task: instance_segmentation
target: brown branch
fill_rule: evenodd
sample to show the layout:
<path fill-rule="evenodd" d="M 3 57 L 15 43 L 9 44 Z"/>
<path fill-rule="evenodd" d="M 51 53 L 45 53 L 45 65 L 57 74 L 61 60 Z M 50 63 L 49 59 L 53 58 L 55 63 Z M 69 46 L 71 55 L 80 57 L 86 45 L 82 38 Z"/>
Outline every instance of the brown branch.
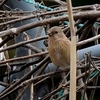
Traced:
<path fill-rule="evenodd" d="M 5 92 L 0 94 L 0 99 L 5 97 L 16 90 L 17 90 L 23 87 L 28 85 L 28 84 L 31 84 L 33 82 L 37 80 L 39 81 L 39 80 L 47 77 L 52 75 L 58 74 L 65 71 L 57 71 L 57 72 L 51 72 L 51 73 L 47 73 L 47 74 L 45 74 L 35 77 L 33 79 L 29 79 L 21 83 L 20 85 L 17 86 L 17 87 L 14 87 L 12 90 L 9 90 L 9 92 L 6 92 L 6 93 Z M 5 93 L 5 94 L 4 94 Z"/>
<path fill-rule="evenodd" d="M 42 52 L 43 51 L 30 44 L 25 44 L 24 47 L 26 47 L 30 49 L 36 53 Z"/>
<path fill-rule="evenodd" d="M 77 86 L 77 93 L 80 89 L 83 90 L 84 88 L 84 84 L 80 85 L 82 86 Z M 86 85 L 92 81 L 90 80 L 92 80 L 99 74 L 97 73 L 94 77 L 89 79 L 88 83 L 86 83 Z M 55 99 L 58 100 L 62 100 L 60 99 L 68 95 L 69 93 L 68 91 L 68 93 L 64 95 L 59 98 Z M 43 98 L 43 100 L 44 100 L 44 99 Z"/>
<path fill-rule="evenodd" d="M 0 64 L 4 64 L 5 63 L 14 61 L 18 60 L 22 60 L 34 57 L 42 56 L 43 55 L 48 54 L 48 51 L 46 51 L 44 52 L 38 53 L 28 56 L 17 57 L 17 58 L 8 59 L 5 61 L 1 61 Z"/>
<path fill-rule="evenodd" d="M 31 65 L 38 63 L 43 59 L 39 59 L 39 60 L 29 62 L 29 61 L 25 63 L 22 63 L 22 66 L 18 67 L 17 69 L 12 71 L 9 73 L 10 75 L 20 72 Z M 1 73 L 0 78 L 2 78 L 8 75 L 6 72 L 5 74 L 2 74 Z M 16 64 L 15 63 L 15 65 L 16 65 Z M 19 65 L 19 64 L 18 63 L 18 65 Z M 14 65 L 13 64 L 13 66 L 14 66 Z M 6 67 L 7 67 L 7 66 L 6 65 Z"/>
<path fill-rule="evenodd" d="M 49 38 L 46 36 L 42 36 L 34 39 L 32 39 L 28 40 L 30 41 L 25 41 L 18 43 L 15 44 L 7 47 L 0 50 L 0 52 L 4 52 L 2 51 L 13 49 L 19 47 L 28 43 L 29 43 L 41 40 Z M 98 36 L 95 36 L 91 38 L 81 41 L 77 43 L 77 46 L 80 46 L 90 42 L 95 41 L 95 40 L 100 38 L 100 35 L 96 35 Z"/>
<path fill-rule="evenodd" d="M 93 100 L 94 99 L 94 95 L 95 95 L 96 88 L 92 88 L 90 95 L 90 96 L 89 100 Z M 95 76 L 97 77 L 93 80 L 93 86 L 96 87 L 97 85 L 99 76 Z M 87 88 L 88 88 L 88 87 L 87 86 Z"/>
<path fill-rule="evenodd" d="M 81 41 L 77 43 L 77 46 L 80 46 L 90 42 L 95 41 L 95 40 L 100 38 L 100 35 L 96 35 L 98 36 L 95 36 L 91 38 Z"/>
<path fill-rule="evenodd" d="M 16 34 L 17 35 L 29 29 L 39 26 L 45 25 L 56 22 L 68 20 L 68 15 L 64 15 L 66 16 L 62 16 L 50 18 L 38 21 L 33 22 L 22 26 L 20 26 L 16 28 L 12 28 L 8 30 L 0 32 L 0 37 L 11 34 Z M 94 11 L 96 12 L 92 11 L 87 12 L 89 11 L 84 11 L 86 12 L 81 12 L 74 14 L 73 15 L 74 19 L 85 18 L 96 18 L 100 17 L 100 11 Z"/>
<path fill-rule="evenodd" d="M 8 84 L 0 81 L 0 85 L 5 86 L 5 87 L 9 85 Z"/>
<path fill-rule="evenodd" d="M 70 84 L 70 81 L 67 82 L 67 83 L 63 85 L 63 87 L 61 86 L 56 89 L 50 93 L 41 98 L 40 100 L 48 100 L 48 98 L 52 96 L 52 95 L 56 93 L 64 87 L 66 87 Z M 76 77 L 77 80 L 83 77 L 86 73 L 85 72 L 83 73 L 79 76 Z M 87 73 L 91 72 L 89 71 L 88 69 Z M 94 69 L 89 69 L 92 71 Z"/>
<path fill-rule="evenodd" d="M 6 96 L 8 95 L 6 94 L 10 94 L 8 92 L 15 88 L 16 88 L 16 86 L 25 80 L 30 76 L 36 71 L 45 63 L 49 60 L 49 57 L 48 56 L 44 58 L 38 66 L 31 71 L 26 74 L 22 77 L 21 78 L 20 80 L 19 80 L 15 83 L 6 89 L 1 93 L 0 94 L 0 99 L 5 97 Z M 12 90 L 12 92 L 13 92 L 13 91 Z"/>
<path fill-rule="evenodd" d="M 93 67 L 98 71 L 99 71 L 100 74 L 100 70 L 99 69 L 94 63 L 91 59 L 90 55 L 89 54 L 85 54 L 87 55 L 90 62 Z"/>
<path fill-rule="evenodd" d="M 4 14 L 12 16 L 11 15 L 15 16 L 13 15 L 17 16 L 20 15 L 21 16 L 25 14 L 26 15 L 27 13 L 28 15 L 29 13 L 29 16 L 21 17 L 18 19 L 12 20 L 4 23 L 0 23 L 0 26 L 2 26 L 15 23 L 20 21 L 27 20 L 34 18 L 36 18 L 38 15 L 40 17 L 53 14 L 57 14 L 65 12 L 67 12 L 67 9 L 63 9 L 61 10 L 53 11 L 45 12 L 39 13 L 41 12 L 37 13 L 37 11 L 31 11 L 33 12 L 25 11 L 18 11 L 14 12 L 8 11 L 4 12 L 6 11 L 0 11 L 0 14 Z M 85 6 L 73 7 L 73 10 L 88 10 L 86 9 L 90 10 L 88 9 L 92 10 L 94 5 L 87 5 Z M 34 15 L 30 15 L 31 14 L 32 14 Z"/>
<path fill-rule="evenodd" d="M 46 36 L 42 36 L 40 37 L 36 37 L 38 38 L 31 39 L 27 41 L 25 41 L 18 43 L 15 44 L 7 47 L 0 50 L 0 52 L 4 52 L 2 51 L 13 49 L 19 47 L 28 43 L 39 41 L 45 39 L 49 38 Z"/>

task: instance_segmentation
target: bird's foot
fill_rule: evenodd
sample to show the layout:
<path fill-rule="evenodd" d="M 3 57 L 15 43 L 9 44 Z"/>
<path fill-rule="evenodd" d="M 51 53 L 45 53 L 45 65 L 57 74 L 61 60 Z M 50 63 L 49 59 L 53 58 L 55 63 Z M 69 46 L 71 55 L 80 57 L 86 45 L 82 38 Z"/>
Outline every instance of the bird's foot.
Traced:
<path fill-rule="evenodd" d="M 56 71 L 59 71 L 59 66 L 57 66 Z"/>

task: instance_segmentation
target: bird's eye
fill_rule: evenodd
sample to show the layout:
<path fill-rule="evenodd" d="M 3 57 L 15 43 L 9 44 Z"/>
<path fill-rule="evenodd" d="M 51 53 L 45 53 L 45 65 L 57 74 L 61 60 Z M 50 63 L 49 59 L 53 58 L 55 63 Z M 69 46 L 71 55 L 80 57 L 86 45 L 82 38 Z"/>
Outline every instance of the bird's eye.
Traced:
<path fill-rule="evenodd" d="M 55 31 L 56 34 L 58 34 L 58 31 Z"/>

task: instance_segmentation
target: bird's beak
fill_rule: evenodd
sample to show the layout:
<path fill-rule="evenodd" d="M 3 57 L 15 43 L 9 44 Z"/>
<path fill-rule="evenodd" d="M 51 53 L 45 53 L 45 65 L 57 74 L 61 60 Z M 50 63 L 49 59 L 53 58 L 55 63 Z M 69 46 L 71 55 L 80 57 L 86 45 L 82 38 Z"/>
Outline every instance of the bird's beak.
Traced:
<path fill-rule="evenodd" d="M 49 36 L 52 36 L 53 34 L 51 32 L 47 32 Z"/>

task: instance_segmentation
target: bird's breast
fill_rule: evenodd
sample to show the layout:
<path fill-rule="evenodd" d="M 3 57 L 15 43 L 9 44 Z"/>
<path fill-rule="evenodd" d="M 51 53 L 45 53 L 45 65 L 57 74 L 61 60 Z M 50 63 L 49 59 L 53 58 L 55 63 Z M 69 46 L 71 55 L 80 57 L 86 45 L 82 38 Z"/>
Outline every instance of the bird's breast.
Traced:
<path fill-rule="evenodd" d="M 66 45 L 66 43 L 62 41 L 60 41 L 53 43 L 49 44 L 49 49 L 48 47 L 50 57 L 52 61 L 55 65 L 60 67 L 62 69 L 66 68 L 68 66 L 69 68 L 69 63 L 70 57 L 69 52 L 70 54 L 70 47 Z"/>
<path fill-rule="evenodd" d="M 59 52 L 55 52 L 54 56 L 55 54 L 55 59 L 57 59 L 57 63 L 61 70 L 62 69 L 66 69 L 64 68 L 69 67 L 69 64 L 66 58 L 64 56 L 66 55 L 64 55 Z"/>

